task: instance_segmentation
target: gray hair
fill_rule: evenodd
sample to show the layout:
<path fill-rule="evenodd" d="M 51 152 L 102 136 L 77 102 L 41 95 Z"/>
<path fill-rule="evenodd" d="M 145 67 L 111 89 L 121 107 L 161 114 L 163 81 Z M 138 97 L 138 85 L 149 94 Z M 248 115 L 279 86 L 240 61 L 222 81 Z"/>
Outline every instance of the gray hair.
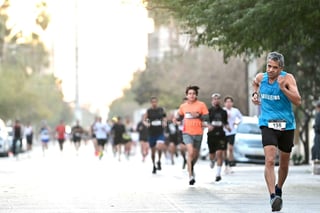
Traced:
<path fill-rule="evenodd" d="M 271 52 L 269 53 L 268 54 L 267 59 L 268 61 L 271 60 L 278 62 L 280 67 L 284 67 L 284 56 L 281 54 L 277 52 Z"/>

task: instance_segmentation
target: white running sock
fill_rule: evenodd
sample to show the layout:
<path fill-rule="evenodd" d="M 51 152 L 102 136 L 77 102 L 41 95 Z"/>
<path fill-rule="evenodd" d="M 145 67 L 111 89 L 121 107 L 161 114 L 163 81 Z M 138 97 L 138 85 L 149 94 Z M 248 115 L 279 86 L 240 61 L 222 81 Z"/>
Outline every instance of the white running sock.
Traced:
<path fill-rule="evenodd" d="M 221 171 L 222 167 L 221 166 L 217 166 L 217 172 L 216 176 L 221 176 Z"/>

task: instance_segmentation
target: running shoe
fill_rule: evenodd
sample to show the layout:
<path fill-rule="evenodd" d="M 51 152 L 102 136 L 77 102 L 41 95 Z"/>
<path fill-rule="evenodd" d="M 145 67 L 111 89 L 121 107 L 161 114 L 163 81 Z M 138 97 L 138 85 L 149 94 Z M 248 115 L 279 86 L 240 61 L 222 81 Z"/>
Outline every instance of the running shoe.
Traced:
<path fill-rule="evenodd" d="M 215 181 L 218 182 L 222 179 L 221 176 L 216 176 L 216 177 Z"/>
<path fill-rule="evenodd" d="M 274 211 L 280 211 L 282 207 L 282 198 L 280 196 L 276 195 L 275 194 L 275 198 L 274 196 L 270 201 L 271 207 L 273 212 Z"/>
<path fill-rule="evenodd" d="M 99 159 L 101 160 L 103 156 L 103 152 L 101 151 L 99 154 Z"/>
<path fill-rule="evenodd" d="M 154 165 L 153 167 L 152 174 L 156 174 L 156 171 L 157 169 Z"/>
<path fill-rule="evenodd" d="M 282 189 L 280 188 L 276 185 L 275 188 L 275 194 L 281 198 L 282 196 Z"/>
<path fill-rule="evenodd" d="M 161 170 L 161 162 L 159 160 L 157 163 L 157 169 L 160 170 Z"/>
<path fill-rule="evenodd" d="M 195 178 L 192 176 L 191 176 L 189 181 L 189 185 L 194 185 L 195 183 Z"/>

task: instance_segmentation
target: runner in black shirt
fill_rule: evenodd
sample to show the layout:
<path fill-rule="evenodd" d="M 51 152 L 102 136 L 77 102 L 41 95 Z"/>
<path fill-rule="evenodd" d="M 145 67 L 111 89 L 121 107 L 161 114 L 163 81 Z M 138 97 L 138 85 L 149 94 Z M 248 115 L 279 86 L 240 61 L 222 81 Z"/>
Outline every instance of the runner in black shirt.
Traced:
<path fill-rule="evenodd" d="M 149 144 L 152 152 L 151 155 L 152 160 L 153 164 L 153 168 L 152 173 L 155 174 L 157 169 L 161 171 L 161 158 L 162 152 L 165 148 L 165 143 L 164 128 L 166 125 L 166 114 L 163 108 L 162 107 L 158 107 L 158 101 L 156 97 L 151 97 L 150 102 L 151 102 L 151 106 L 147 111 L 144 117 L 145 124 L 149 127 Z M 158 152 L 158 157 L 157 166 L 156 168 L 155 159 L 155 155 L 156 149 Z"/>
<path fill-rule="evenodd" d="M 139 134 L 139 139 L 141 148 L 142 158 L 143 163 L 145 160 L 145 158 L 148 154 L 149 150 L 148 137 L 148 128 L 143 121 L 143 117 L 142 115 L 142 120 L 138 123 L 136 129 Z"/>
<path fill-rule="evenodd" d="M 223 155 L 227 147 L 227 144 L 225 132 L 223 128 L 225 127 L 230 132 L 230 128 L 228 124 L 228 120 L 227 113 L 220 105 L 221 94 L 215 93 L 212 96 L 212 106 L 209 110 L 209 120 L 210 122 L 208 128 L 208 134 L 207 132 L 208 138 L 208 142 L 209 152 L 211 163 L 211 168 L 213 168 L 215 158 L 216 156 L 217 164 L 216 181 L 220 181 L 221 179 L 221 169 L 223 161 L 224 156 Z"/>

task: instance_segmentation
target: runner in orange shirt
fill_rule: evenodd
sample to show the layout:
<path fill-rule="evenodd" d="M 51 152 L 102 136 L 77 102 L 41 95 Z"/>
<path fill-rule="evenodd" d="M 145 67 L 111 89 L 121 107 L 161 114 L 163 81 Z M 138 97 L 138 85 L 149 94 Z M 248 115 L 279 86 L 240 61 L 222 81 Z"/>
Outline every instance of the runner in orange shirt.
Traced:
<path fill-rule="evenodd" d="M 187 100 L 185 103 L 181 104 L 178 111 L 177 116 L 173 121 L 183 121 L 183 128 L 182 133 L 183 141 L 186 145 L 188 154 L 187 161 L 189 177 L 189 185 L 193 185 L 195 183 L 195 179 L 194 166 L 198 158 L 203 134 L 203 126 L 204 128 L 203 122 L 207 122 L 209 117 L 208 114 L 208 110 L 206 105 L 202 102 L 197 99 L 199 87 L 197 86 L 188 86 L 185 92 Z"/>

